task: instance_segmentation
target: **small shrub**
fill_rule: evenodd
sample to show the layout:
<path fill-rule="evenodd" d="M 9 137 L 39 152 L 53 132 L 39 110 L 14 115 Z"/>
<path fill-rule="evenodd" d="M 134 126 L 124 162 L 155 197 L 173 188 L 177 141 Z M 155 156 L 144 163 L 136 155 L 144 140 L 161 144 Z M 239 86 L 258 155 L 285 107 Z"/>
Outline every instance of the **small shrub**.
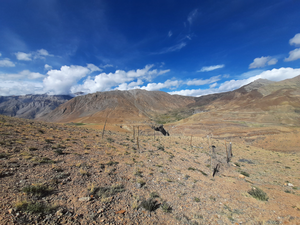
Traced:
<path fill-rule="evenodd" d="M 137 170 L 134 175 L 136 176 L 143 177 L 142 173 L 144 173 L 142 171 L 138 170 Z"/>
<path fill-rule="evenodd" d="M 45 139 L 46 143 L 52 143 L 54 141 L 51 139 Z"/>
<path fill-rule="evenodd" d="M 89 174 L 86 170 L 82 169 L 79 170 L 81 171 L 79 171 L 82 176 L 89 176 Z"/>
<path fill-rule="evenodd" d="M 156 192 L 151 192 L 150 195 L 151 198 L 159 198 L 160 197 L 158 193 Z"/>
<path fill-rule="evenodd" d="M 195 171 L 196 169 L 192 167 L 189 167 L 188 170 L 190 170 Z"/>
<path fill-rule="evenodd" d="M 159 206 L 158 207 L 157 201 L 153 200 L 155 199 L 150 198 L 147 200 L 143 200 L 140 205 L 139 207 L 141 207 L 151 212 L 156 210 Z"/>
<path fill-rule="evenodd" d="M 17 209 L 17 210 L 30 213 L 49 213 L 53 211 L 58 207 L 54 206 L 48 206 L 39 202 L 34 202 L 20 201 L 22 202 L 17 202 L 15 205 Z"/>
<path fill-rule="evenodd" d="M 196 202 L 200 202 L 200 199 L 198 197 L 194 197 L 194 201 Z"/>
<path fill-rule="evenodd" d="M 238 167 L 240 167 L 240 164 L 236 162 L 237 163 L 233 163 Z"/>
<path fill-rule="evenodd" d="M 159 150 L 164 151 L 165 150 L 163 145 L 160 145 L 156 148 Z"/>
<path fill-rule="evenodd" d="M 259 200 L 264 201 L 268 201 L 268 197 L 266 193 L 262 190 L 258 188 L 254 187 L 249 191 L 247 192 L 253 197 Z"/>
<path fill-rule="evenodd" d="M 244 171 L 241 171 L 240 173 L 245 176 L 248 177 L 250 176 L 250 174 Z"/>
<path fill-rule="evenodd" d="M 8 158 L 8 155 L 5 153 L 0 153 L 0 159 L 4 158 Z"/>
<path fill-rule="evenodd" d="M 207 176 L 207 174 L 201 170 L 198 170 L 205 176 Z"/>
<path fill-rule="evenodd" d="M 172 209 L 172 208 L 168 203 L 164 201 L 161 205 L 160 207 L 163 211 L 163 212 L 167 213 L 171 213 Z"/>
<path fill-rule="evenodd" d="M 119 164 L 119 162 L 114 161 L 116 162 L 113 161 L 111 161 L 106 164 L 110 166 Z"/>
<path fill-rule="evenodd" d="M 214 201 L 216 201 L 216 198 L 214 196 L 210 196 L 209 198 Z"/>
<path fill-rule="evenodd" d="M 63 150 L 59 149 L 55 149 L 57 150 L 53 151 L 59 155 L 63 155 L 64 154 Z"/>
<path fill-rule="evenodd" d="M 21 190 L 27 194 L 29 194 L 42 197 L 43 196 L 45 196 L 51 192 L 51 191 L 47 186 L 40 184 L 36 184 L 32 185 L 26 186 Z"/>
<path fill-rule="evenodd" d="M 113 143 L 115 140 L 109 137 L 108 136 L 107 140 L 109 143 Z"/>
<path fill-rule="evenodd" d="M 92 189 L 94 190 L 91 194 L 95 195 L 95 197 L 102 198 L 106 198 L 114 195 L 120 192 L 123 192 L 124 190 L 124 186 L 122 185 L 115 185 L 117 186 L 105 187 L 96 188 Z"/>
<path fill-rule="evenodd" d="M 39 163 L 54 163 L 54 161 L 49 158 L 45 157 L 43 157 L 43 158 L 38 160 Z"/>

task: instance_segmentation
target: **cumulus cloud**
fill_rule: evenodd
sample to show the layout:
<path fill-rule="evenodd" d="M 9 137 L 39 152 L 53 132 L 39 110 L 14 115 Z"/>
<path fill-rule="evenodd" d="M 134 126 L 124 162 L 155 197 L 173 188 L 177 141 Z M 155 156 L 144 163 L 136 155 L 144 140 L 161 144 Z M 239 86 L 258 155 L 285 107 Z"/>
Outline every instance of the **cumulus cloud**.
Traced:
<path fill-rule="evenodd" d="M 250 69 L 265 67 L 267 63 L 269 65 L 274 65 L 279 61 L 275 58 L 271 58 L 270 56 L 265 57 L 263 56 L 259 58 L 255 58 L 253 62 L 249 65 L 249 69 Z"/>
<path fill-rule="evenodd" d="M 44 87 L 44 91 L 53 94 L 70 94 L 70 90 L 73 85 L 74 85 L 81 79 L 88 75 L 91 71 L 86 67 L 72 65 L 70 66 L 62 66 L 60 70 L 51 70 L 47 72 L 47 76 L 43 81 Z"/>
<path fill-rule="evenodd" d="M 285 79 L 289 79 L 297 76 L 300 75 L 300 68 L 296 69 L 288 67 L 287 68 L 283 67 L 282 68 L 269 70 L 264 71 L 257 75 L 250 77 L 246 79 L 237 80 L 233 79 L 225 82 L 221 84 L 218 88 L 214 88 L 218 85 L 211 85 L 209 89 L 189 89 L 177 91 L 169 92 L 169 94 L 174 94 L 190 96 L 198 96 L 216 93 L 223 92 L 231 91 L 237 89 L 254 81 L 261 78 L 262 79 L 267 79 L 273 81 L 280 81 Z"/>
<path fill-rule="evenodd" d="M 50 55 L 48 51 L 44 49 L 39 49 L 41 50 L 38 50 L 34 52 L 29 53 L 19 52 L 15 53 L 16 57 L 18 60 L 27 61 L 32 61 L 32 59 L 45 59 L 46 56 L 52 56 L 50 57 L 55 56 L 51 54 Z"/>
<path fill-rule="evenodd" d="M 274 59 L 270 59 L 268 62 L 268 65 L 274 65 L 279 61 L 275 58 L 272 58 Z"/>
<path fill-rule="evenodd" d="M 41 82 L 29 81 L 9 81 L 3 80 L 5 81 L 0 82 L 0 96 L 18 95 L 33 94 L 42 94 L 43 92 L 43 85 Z"/>
<path fill-rule="evenodd" d="M 213 89 L 185 89 L 187 90 L 182 90 L 178 91 L 168 92 L 169 94 L 174 95 L 193 96 L 200 96 L 205 95 L 212 94 L 217 92 L 217 90 Z"/>
<path fill-rule="evenodd" d="M 91 70 L 91 72 L 97 71 L 101 71 L 103 70 L 93 64 L 87 64 L 87 68 Z"/>
<path fill-rule="evenodd" d="M 53 67 L 47 64 L 46 63 L 44 67 L 46 71 L 47 70 L 51 70 L 52 68 Z"/>
<path fill-rule="evenodd" d="M 32 53 L 33 56 L 34 54 L 34 59 L 45 59 L 45 56 L 55 56 L 53 55 L 48 53 L 48 51 L 44 49 L 39 49 L 41 50 L 37 50 L 37 51 Z"/>
<path fill-rule="evenodd" d="M 17 59 L 20 60 L 27 61 L 31 61 L 32 60 L 31 56 L 32 58 L 32 54 L 28 53 L 29 54 L 22 52 L 18 52 L 16 53 L 15 54 Z"/>
<path fill-rule="evenodd" d="M 214 76 L 208 79 L 202 80 L 204 79 L 195 79 L 187 81 L 186 84 L 190 86 L 191 85 L 195 85 L 197 86 L 209 84 L 219 81 L 221 79 L 221 75 L 217 76 Z"/>
<path fill-rule="evenodd" d="M 300 48 L 297 48 L 289 52 L 289 57 L 284 59 L 284 61 L 292 61 L 296 60 L 300 58 Z"/>
<path fill-rule="evenodd" d="M 144 86 L 140 88 L 146 90 L 150 91 L 161 90 L 159 89 L 167 88 L 172 89 L 170 88 L 178 87 L 180 83 L 180 81 L 176 80 L 166 80 L 165 82 L 161 83 L 149 83 L 145 86 Z"/>
<path fill-rule="evenodd" d="M 9 60 L 11 59 L 6 58 L 2 60 L 0 60 L 0 67 L 15 67 L 15 64 L 14 63 Z"/>
<path fill-rule="evenodd" d="M 120 84 L 117 88 L 114 89 L 118 90 L 125 90 L 136 89 L 140 89 L 140 84 L 141 86 L 144 82 L 140 79 L 137 79 L 137 81 L 132 82 L 128 84 L 129 83 L 124 83 Z"/>
<path fill-rule="evenodd" d="M 300 45 L 300 33 L 296 34 L 293 38 L 289 40 L 289 44 L 292 45 Z"/>
<path fill-rule="evenodd" d="M 32 80 L 42 78 L 45 76 L 39 73 L 33 72 L 32 72 L 28 70 L 24 70 L 19 73 L 15 74 L 0 74 L 0 78 L 2 81 L 5 80 L 12 80 L 10 81 L 17 80 L 25 80 L 29 79 Z"/>
<path fill-rule="evenodd" d="M 88 76 L 86 80 L 84 80 L 83 84 L 78 85 L 74 85 L 71 90 L 74 92 L 82 91 L 87 93 L 91 93 L 99 91 L 108 91 L 112 89 L 126 90 L 136 88 L 140 88 L 139 85 L 142 85 L 144 80 L 150 81 L 156 76 L 169 72 L 171 70 L 162 70 L 152 69 L 155 65 L 146 65 L 145 68 L 141 69 L 127 71 L 121 70 L 117 70 L 113 73 L 101 73 L 94 77 Z"/>
<path fill-rule="evenodd" d="M 206 66 L 201 68 L 201 70 L 196 71 L 198 72 L 207 72 L 222 68 L 226 65 L 223 64 L 219 64 L 221 65 Z"/>

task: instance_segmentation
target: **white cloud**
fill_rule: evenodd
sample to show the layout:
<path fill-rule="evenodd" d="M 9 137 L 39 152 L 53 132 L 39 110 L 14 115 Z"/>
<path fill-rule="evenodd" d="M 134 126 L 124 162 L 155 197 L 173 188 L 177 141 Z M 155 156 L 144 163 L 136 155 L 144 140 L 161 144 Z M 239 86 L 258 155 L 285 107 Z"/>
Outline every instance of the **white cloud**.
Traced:
<path fill-rule="evenodd" d="M 300 45 L 300 33 L 296 34 L 293 38 L 289 40 L 289 44 L 292 45 Z"/>
<path fill-rule="evenodd" d="M 114 89 L 119 90 L 125 90 L 136 89 L 140 89 L 140 84 L 141 86 L 144 82 L 141 79 L 137 79 L 137 81 L 132 82 L 128 84 L 127 83 L 123 83 L 121 84 L 116 88 Z"/>
<path fill-rule="evenodd" d="M 292 61 L 296 60 L 300 58 L 300 48 L 297 48 L 289 52 L 289 57 L 284 59 L 284 61 Z"/>
<path fill-rule="evenodd" d="M 45 56 L 49 56 L 53 57 L 54 55 L 48 53 L 48 51 L 44 49 L 39 49 L 41 50 L 36 50 L 38 51 L 31 53 L 34 55 L 34 59 L 45 59 Z"/>
<path fill-rule="evenodd" d="M 0 60 L 0 67 L 15 67 L 15 64 L 14 63 L 9 60 L 11 59 L 6 58 L 2 60 Z"/>
<path fill-rule="evenodd" d="M 254 60 L 249 66 L 250 69 L 264 67 L 269 59 L 269 57 L 263 57 L 259 58 L 255 58 Z"/>
<path fill-rule="evenodd" d="M 287 68 L 283 67 L 282 68 L 269 70 L 261 72 L 260 74 L 250 77 L 246 79 L 236 80 L 231 80 L 223 82 L 217 89 L 215 84 L 211 85 L 210 89 L 189 89 L 177 91 L 169 92 L 169 94 L 174 94 L 190 96 L 198 96 L 210 94 L 215 93 L 231 91 L 237 89 L 254 81 L 261 78 L 262 79 L 267 79 L 273 81 L 281 81 L 283 80 L 292 78 L 297 76 L 300 75 L 300 68 L 296 69 L 287 67 Z"/>
<path fill-rule="evenodd" d="M 279 61 L 275 58 L 272 59 L 268 61 L 268 65 L 274 65 Z"/>
<path fill-rule="evenodd" d="M 173 35 L 172 31 L 169 31 L 168 33 L 168 37 L 171 37 Z"/>
<path fill-rule="evenodd" d="M 72 86 L 76 84 L 78 81 L 86 76 L 91 72 L 88 68 L 80 66 L 76 66 L 73 65 L 69 66 L 62 66 L 60 70 L 51 70 L 47 72 L 47 76 L 43 81 L 44 87 L 44 91 L 53 94 L 70 94 L 70 90 Z"/>
<path fill-rule="evenodd" d="M 159 90 L 163 88 L 169 88 L 169 89 L 171 88 L 178 87 L 180 83 L 180 81 L 176 80 L 167 80 L 163 83 L 148 83 L 147 86 L 144 86 L 140 88 L 143 89 L 150 91 Z"/>
<path fill-rule="evenodd" d="M 101 65 L 100 67 L 104 68 L 113 67 L 113 65 L 111 64 L 107 64 L 103 66 Z"/>
<path fill-rule="evenodd" d="M 202 85 L 210 84 L 216 82 L 220 80 L 221 75 L 217 76 L 214 76 L 208 79 L 203 80 L 201 79 L 195 79 L 187 81 L 186 84 L 190 86 L 191 85 L 199 86 Z"/>
<path fill-rule="evenodd" d="M 47 70 L 51 70 L 52 68 L 53 67 L 47 64 L 46 63 L 44 67 L 46 71 Z"/>
<path fill-rule="evenodd" d="M 93 64 L 87 64 L 87 68 L 91 70 L 91 72 L 97 71 L 101 71 L 103 70 Z"/>
<path fill-rule="evenodd" d="M 217 85 L 217 83 L 213 83 L 215 84 L 211 84 L 209 87 L 211 88 L 215 88 Z"/>
<path fill-rule="evenodd" d="M 253 62 L 249 65 L 249 69 L 250 69 L 265 67 L 267 63 L 269 65 L 274 65 L 279 61 L 275 58 L 271 58 L 270 56 L 265 57 L 255 58 Z"/>
<path fill-rule="evenodd" d="M 33 72 L 28 71 L 30 70 L 24 70 L 19 73 L 15 74 L 0 74 L 0 79 L 9 81 L 8 80 L 12 81 L 17 80 L 25 80 L 29 79 L 32 80 L 42 78 L 45 76 L 39 73 Z"/>
<path fill-rule="evenodd" d="M 1 52 L 0 54 L 0 58 L 2 56 Z"/>
<path fill-rule="evenodd" d="M 154 77 L 170 71 L 171 70 L 159 70 L 155 69 L 151 70 L 155 65 L 146 65 L 145 68 L 141 69 L 127 71 L 121 70 L 117 70 L 113 73 L 102 73 L 94 77 L 88 76 L 86 80 L 82 84 L 78 85 L 74 85 L 70 91 L 75 92 L 82 91 L 88 93 L 93 93 L 99 91 L 108 91 L 112 89 L 126 90 L 134 88 L 140 88 L 139 85 L 143 84 L 143 80 L 151 81 Z"/>
<path fill-rule="evenodd" d="M 208 66 L 202 67 L 201 70 L 196 71 L 198 72 L 207 72 L 211 71 L 225 67 L 225 65 L 223 64 L 219 64 L 221 65 Z"/>
<path fill-rule="evenodd" d="M 54 55 L 50 55 L 47 50 L 43 49 L 39 49 L 41 50 L 37 50 L 37 52 L 35 52 L 39 55 L 44 56 L 52 56 Z"/>
<path fill-rule="evenodd" d="M 25 81 L 4 81 L 0 82 L 0 96 L 18 95 L 33 94 L 42 94 L 43 92 L 43 85 L 41 82 Z"/>
<path fill-rule="evenodd" d="M 200 96 L 210 94 L 212 94 L 218 92 L 214 89 L 185 89 L 187 90 L 182 90 L 178 91 L 168 92 L 169 94 L 174 95 L 192 96 Z"/>
<path fill-rule="evenodd" d="M 32 54 L 28 53 L 29 54 L 22 52 L 18 52 L 16 53 L 15 54 L 17 59 L 20 60 L 27 61 L 31 61 L 32 60 L 31 56 L 32 58 Z"/>

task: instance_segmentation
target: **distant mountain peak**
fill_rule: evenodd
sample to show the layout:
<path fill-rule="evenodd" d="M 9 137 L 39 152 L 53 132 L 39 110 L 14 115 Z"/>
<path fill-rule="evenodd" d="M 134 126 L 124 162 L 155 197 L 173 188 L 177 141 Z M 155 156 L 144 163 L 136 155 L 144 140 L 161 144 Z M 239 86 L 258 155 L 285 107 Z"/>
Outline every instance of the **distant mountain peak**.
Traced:
<path fill-rule="evenodd" d="M 242 87 L 248 92 L 252 92 L 250 91 L 255 90 L 259 89 L 259 88 L 267 85 L 272 83 L 274 82 L 266 79 L 264 79 L 260 78 Z"/>

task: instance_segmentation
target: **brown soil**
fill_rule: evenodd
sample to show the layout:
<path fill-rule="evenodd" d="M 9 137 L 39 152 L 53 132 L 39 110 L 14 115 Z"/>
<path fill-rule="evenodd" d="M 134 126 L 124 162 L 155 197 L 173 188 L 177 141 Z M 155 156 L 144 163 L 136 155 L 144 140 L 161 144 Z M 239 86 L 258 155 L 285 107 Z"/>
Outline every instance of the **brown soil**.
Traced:
<path fill-rule="evenodd" d="M 172 136 L 166 137 L 156 134 L 155 139 L 150 127 L 140 126 L 139 146 L 136 142 L 137 131 L 133 139 L 132 126 L 107 124 L 104 138 L 101 139 L 103 124 L 88 125 L 99 130 L 83 127 L 45 123 L 0 116 L 0 157 L 0 218 L 1 224 L 164 224 L 300 224 L 300 177 L 298 172 L 300 168 L 300 158 L 299 151 L 288 152 L 278 152 L 262 149 L 264 143 L 274 146 L 272 142 L 279 143 L 287 138 L 294 140 L 298 134 L 298 129 L 274 127 L 250 127 L 242 124 L 203 122 L 182 126 L 175 124 L 165 126 Z M 254 187 L 264 190 L 268 197 L 268 201 L 261 201 L 254 198 L 248 193 Z M 212 162 L 212 166 L 220 165 L 219 171 L 213 178 L 207 134 L 210 136 L 211 144 L 216 146 Z M 141 206 L 142 201 L 148 199 L 154 191 L 159 197 L 154 197 L 155 205 L 151 213 Z M 39 185 L 48 189 L 41 196 L 23 192 L 25 187 L 38 187 Z M 39 203 L 50 210 L 40 207 L 39 213 L 25 211 L 26 202 Z M 224 140 L 232 142 L 233 156 L 230 163 L 226 163 L 226 150 Z M 165 212 L 162 206 L 165 201 L 170 207 L 169 212 Z M 264 136 L 263 142 L 258 140 Z M 103 190 L 110 190 L 109 194 Z M 299 143 L 294 141 L 295 146 Z"/>

